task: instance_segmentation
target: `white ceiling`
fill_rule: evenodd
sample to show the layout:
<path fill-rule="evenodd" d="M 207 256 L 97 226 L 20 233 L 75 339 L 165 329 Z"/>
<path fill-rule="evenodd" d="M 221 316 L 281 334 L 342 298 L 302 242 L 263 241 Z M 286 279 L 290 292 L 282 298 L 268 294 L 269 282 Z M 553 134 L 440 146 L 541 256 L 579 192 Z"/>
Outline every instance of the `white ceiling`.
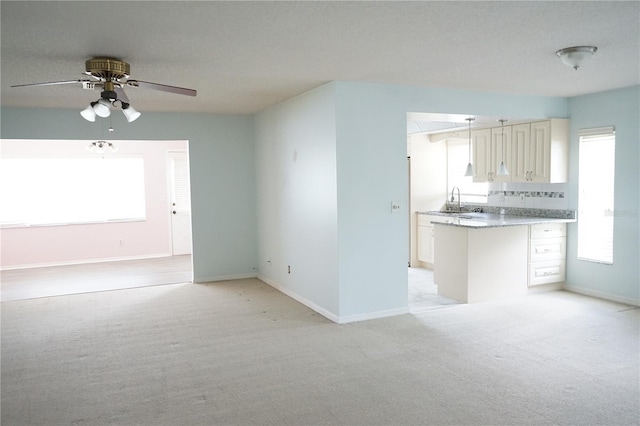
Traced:
<path fill-rule="evenodd" d="M 571 96 L 640 84 L 640 2 L 581 1 L 376 1 L 296 2 L 130 1 L 1 1 L 1 106 L 69 108 L 82 109 L 99 95 L 75 86 L 10 88 L 9 85 L 81 78 L 85 60 L 94 56 L 114 56 L 130 62 L 132 78 L 198 89 L 197 98 L 133 88 L 126 90 L 131 103 L 140 111 L 172 111 L 222 113 L 252 113 L 333 80 L 340 80 L 550 96 Z M 598 53 L 578 71 L 573 71 L 556 57 L 555 50 L 574 45 L 597 45 Z"/>

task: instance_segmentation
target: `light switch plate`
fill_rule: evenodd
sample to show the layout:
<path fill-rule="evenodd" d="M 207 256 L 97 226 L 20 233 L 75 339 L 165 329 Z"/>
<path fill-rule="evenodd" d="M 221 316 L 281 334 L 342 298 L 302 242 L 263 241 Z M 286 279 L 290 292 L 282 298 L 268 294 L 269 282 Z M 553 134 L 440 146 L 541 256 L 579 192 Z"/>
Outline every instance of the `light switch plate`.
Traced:
<path fill-rule="evenodd" d="M 391 204 L 391 210 L 392 214 L 395 214 L 400 213 L 401 209 L 401 205 L 399 201 L 392 201 Z"/>

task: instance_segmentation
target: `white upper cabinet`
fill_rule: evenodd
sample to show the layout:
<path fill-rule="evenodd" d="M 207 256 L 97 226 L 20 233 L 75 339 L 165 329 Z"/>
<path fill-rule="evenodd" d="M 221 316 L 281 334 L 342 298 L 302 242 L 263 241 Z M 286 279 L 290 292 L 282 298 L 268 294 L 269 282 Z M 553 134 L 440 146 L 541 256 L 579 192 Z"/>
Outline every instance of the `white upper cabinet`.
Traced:
<path fill-rule="evenodd" d="M 501 144 L 501 127 L 472 131 L 472 138 L 476 175 L 473 182 L 520 182 L 563 183 L 568 181 L 568 150 L 569 142 L 568 131 L 569 125 L 567 119 L 552 119 L 544 121 L 505 126 L 505 144 Z M 503 158 L 509 172 L 509 176 L 497 176 L 497 169 L 500 162 Z M 490 142 L 485 142 L 488 137 Z"/>
<path fill-rule="evenodd" d="M 526 123 L 512 126 L 512 164 L 509 170 L 511 176 L 512 182 L 526 182 L 529 175 L 529 158 L 530 124 Z"/>
<path fill-rule="evenodd" d="M 491 129 L 472 130 L 471 134 L 473 151 L 473 164 L 475 174 L 473 178 L 473 182 L 483 182 L 492 181 L 492 178 L 496 170 L 493 169 L 493 154 L 491 136 Z"/>

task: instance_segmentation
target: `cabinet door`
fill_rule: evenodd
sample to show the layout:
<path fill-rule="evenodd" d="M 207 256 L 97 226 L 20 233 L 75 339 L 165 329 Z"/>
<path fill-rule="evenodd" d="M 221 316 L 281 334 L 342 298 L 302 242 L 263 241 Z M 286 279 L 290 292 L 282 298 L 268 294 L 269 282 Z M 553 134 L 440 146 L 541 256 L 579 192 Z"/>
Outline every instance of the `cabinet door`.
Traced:
<path fill-rule="evenodd" d="M 491 181 L 500 182 L 511 182 L 511 158 L 512 130 L 511 126 L 491 128 L 491 157 L 490 169 L 493 173 Z M 507 168 L 510 174 L 505 176 L 499 176 L 497 173 L 498 168 L 501 161 L 504 161 Z"/>
<path fill-rule="evenodd" d="M 550 261 L 529 263 L 529 286 L 561 282 L 565 282 L 565 268 L 566 270 L 565 260 L 552 260 Z"/>
<path fill-rule="evenodd" d="M 476 130 L 471 132 L 473 152 L 473 163 L 475 174 L 473 181 L 476 182 L 490 182 L 495 175 L 495 171 L 492 166 L 492 157 L 493 153 L 491 145 L 491 129 L 484 129 L 480 130 Z"/>
<path fill-rule="evenodd" d="M 425 263 L 434 264 L 434 249 L 433 226 L 418 226 L 418 260 Z"/>
<path fill-rule="evenodd" d="M 511 166 L 509 170 L 512 182 L 524 182 L 528 181 L 529 163 L 530 128 L 530 123 L 512 126 L 512 141 L 511 145 L 512 151 L 512 157 Z"/>
<path fill-rule="evenodd" d="M 529 177 L 528 181 L 535 182 L 550 182 L 551 160 L 551 121 L 539 122 L 531 123 L 530 136 L 529 165 Z"/>

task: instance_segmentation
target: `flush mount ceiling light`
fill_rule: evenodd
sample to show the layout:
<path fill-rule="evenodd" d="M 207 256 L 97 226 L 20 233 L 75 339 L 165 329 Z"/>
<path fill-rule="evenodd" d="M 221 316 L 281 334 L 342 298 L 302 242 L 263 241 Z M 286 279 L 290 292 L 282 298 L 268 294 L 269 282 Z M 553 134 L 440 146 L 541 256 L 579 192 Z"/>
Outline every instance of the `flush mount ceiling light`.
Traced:
<path fill-rule="evenodd" d="M 107 142 L 107 141 L 102 140 L 100 141 L 96 141 L 91 143 L 87 146 L 87 150 L 94 153 L 101 154 L 105 152 L 107 148 L 112 152 L 116 152 L 117 151 L 117 147 L 111 142 Z"/>
<path fill-rule="evenodd" d="M 597 47 L 593 46 L 575 46 L 561 49 L 556 52 L 556 54 L 566 65 L 571 66 L 574 70 L 578 70 L 584 61 L 585 61 L 592 57 L 597 51 Z"/>
<path fill-rule="evenodd" d="M 134 121 L 142 115 L 132 107 L 123 89 L 123 86 L 149 89 L 189 96 L 197 96 L 197 90 L 162 84 L 130 79 L 130 65 L 126 62 L 119 59 L 107 57 L 97 57 L 86 60 L 85 65 L 85 74 L 93 79 L 84 79 L 14 85 L 10 87 L 40 86 L 74 84 L 80 83 L 83 89 L 102 89 L 101 95 L 99 99 L 80 112 L 81 116 L 89 121 L 94 122 L 97 116 L 104 117 L 110 117 L 111 107 L 120 107 L 128 122 Z"/>

